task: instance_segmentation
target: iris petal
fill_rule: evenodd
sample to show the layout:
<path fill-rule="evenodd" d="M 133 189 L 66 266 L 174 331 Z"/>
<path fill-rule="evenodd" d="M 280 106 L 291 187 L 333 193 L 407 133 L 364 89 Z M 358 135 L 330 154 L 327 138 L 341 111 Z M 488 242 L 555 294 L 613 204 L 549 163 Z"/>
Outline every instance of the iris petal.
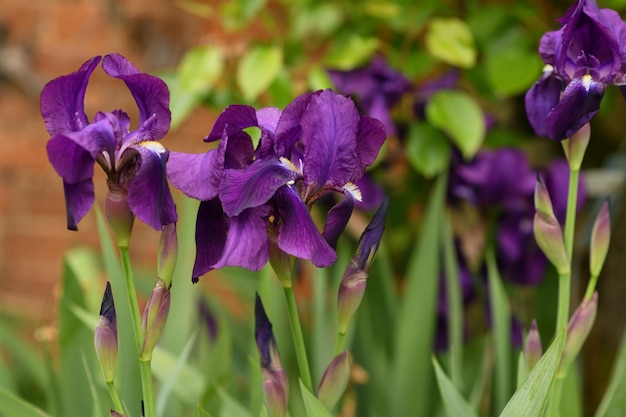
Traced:
<path fill-rule="evenodd" d="M 176 222 L 177 218 L 175 206 L 166 179 L 166 164 L 168 157 L 167 150 L 157 142 L 147 142 L 132 146 L 139 156 L 137 163 L 138 169 L 132 179 L 128 188 L 128 203 L 133 213 L 143 222 L 160 231 L 164 225 Z"/>
<path fill-rule="evenodd" d="M 567 86 L 559 102 L 549 113 L 546 120 L 547 136 L 552 139 L 562 140 L 570 136 L 576 132 L 595 115 L 599 108 L 604 92 L 604 84 L 593 81 L 587 82 L 580 79 L 574 79 Z"/>
<path fill-rule="evenodd" d="M 351 216 L 354 206 L 354 199 L 350 193 L 346 192 L 343 199 L 331 209 L 328 213 L 325 226 L 322 235 L 326 241 L 332 248 L 336 249 L 338 239 L 345 228 Z"/>
<path fill-rule="evenodd" d="M 276 193 L 275 199 L 282 222 L 279 227 L 278 244 L 279 248 L 290 255 L 309 260 L 317 267 L 325 267 L 334 263 L 337 258 L 336 252 L 330 246 L 322 236 L 314 223 L 306 207 L 298 194 L 292 187 L 286 186 L 279 189 Z"/>
<path fill-rule="evenodd" d="M 269 238 L 267 232 L 267 217 L 269 213 L 267 206 L 260 206 L 245 210 L 237 216 L 230 217 L 228 233 L 224 248 L 223 254 L 219 261 L 212 267 L 216 269 L 231 266 L 237 266 L 246 268 L 252 271 L 258 271 L 266 264 L 269 258 Z"/>
<path fill-rule="evenodd" d="M 247 208 L 259 206 L 267 202 L 275 193 L 277 189 L 295 180 L 299 175 L 284 165 L 277 159 L 269 159 L 267 160 L 258 160 L 246 168 L 237 170 L 226 170 L 223 180 L 220 187 L 220 197 L 225 213 L 230 216 L 234 216 L 238 215 Z"/>
<path fill-rule="evenodd" d="M 89 78 L 91 74 L 97 66 L 101 59 L 99 55 L 85 62 L 78 71 L 55 79 L 49 82 L 43 89 L 41 93 L 40 104 L 40 110 L 44 120 L 46 128 L 51 136 L 79 131 L 85 127 L 88 123 L 87 117 L 84 112 L 84 98 Z"/>
<path fill-rule="evenodd" d="M 349 181 L 357 164 L 356 140 L 359 123 L 359 115 L 355 106 L 351 99 L 336 93 L 331 90 L 325 90 L 320 94 L 312 97 L 308 108 L 302 118 L 302 138 L 306 149 L 304 157 L 304 175 L 308 184 L 314 184 L 320 187 L 327 183 L 338 186 L 342 186 Z"/>
<path fill-rule="evenodd" d="M 93 177 L 93 168 L 97 155 L 102 151 L 106 151 L 112 156 L 115 144 L 115 140 L 112 126 L 106 119 L 100 122 L 91 124 L 81 131 L 58 135 L 49 140 L 47 144 L 47 149 L 49 160 L 59 175 L 69 184 L 80 182 Z"/>
<path fill-rule="evenodd" d="M 210 133 L 203 140 L 208 142 L 222 139 L 225 127 L 228 125 L 233 125 L 241 129 L 254 126 L 258 126 L 256 111 L 253 107 L 246 105 L 230 105 L 219 115 Z"/>
<path fill-rule="evenodd" d="M 228 230 L 228 219 L 222 209 L 219 199 L 215 199 L 200 202 L 199 208 L 197 214 L 195 238 L 196 242 L 196 256 L 192 276 L 192 281 L 197 282 L 199 277 L 212 270 L 214 265 L 220 258 L 224 251 Z"/>
<path fill-rule="evenodd" d="M 70 184 L 65 181 L 63 181 L 66 204 L 67 224 L 67 229 L 77 231 L 77 225 L 82 218 L 87 214 L 95 199 L 94 187 L 92 179 L 92 177 L 76 183 Z"/>
<path fill-rule="evenodd" d="M 557 104 L 560 98 L 562 87 L 562 81 L 551 72 L 542 76 L 531 88 L 525 95 L 525 104 L 528 120 L 536 133 L 540 136 L 549 136 L 546 121 L 549 113 Z"/>
<path fill-rule="evenodd" d="M 359 122 L 358 128 L 356 149 L 357 155 L 357 162 L 356 167 L 350 179 L 351 182 L 355 182 L 362 177 L 367 166 L 371 165 L 376 159 L 382 145 L 386 138 L 385 128 L 380 121 L 371 117 L 361 116 Z"/>
<path fill-rule="evenodd" d="M 169 109 L 170 94 L 166 84 L 162 80 L 157 77 L 142 73 L 136 68 L 125 58 L 118 54 L 112 54 L 104 57 L 103 62 L 103 69 L 110 76 L 123 80 L 133 96 L 139 109 L 140 117 L 140 125 L 144 125 L 147 121 L 149 124 L 149 128 L 144 128 L 142 140 L 158 140 L 165 136 L 169 129 L 171 118 L 171 113 Z"/>

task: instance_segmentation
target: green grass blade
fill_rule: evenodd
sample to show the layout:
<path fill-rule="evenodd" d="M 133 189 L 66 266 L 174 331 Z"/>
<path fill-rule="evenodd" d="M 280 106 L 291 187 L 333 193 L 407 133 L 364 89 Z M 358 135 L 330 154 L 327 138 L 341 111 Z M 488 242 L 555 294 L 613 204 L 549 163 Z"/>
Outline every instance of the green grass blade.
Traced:
<path fill-rule="evenodd" d="M 439 177 L 430 198 L 417 245 L 413 251 L 407 271 L 406 286 L 395 336 L 395 351 L 392 378 L 389 385 L 389 415 L 419 417 L 429 415 L 432 382 L 434 375 L 430 361 L 435 327 L 436 305 L 440 266 L 439 257 L 441 221 L 443 212 L 447 179 L 445 175 Z M 419 327 L 415 324 L 419 320 Z"/>
<path fill-rule="evenodd" d="M 448 417 L 477 417 L 477 415 L 470 404 L 464 399 L 457 389 L 452 381 L 448 377 L 439 364 L 435 357 L 432 357 L 432 361 L 434 368 L 440 392 Z"/>
<path fill-rule="evenodd" d="M 619 350 L 616 357 L 611 378 L 606 391 L 595 413 L 595 417 L 622 417 L 626 416 L 626 332 L 624 332 Z"/>
<path fill-rule="evenodd" d="M 305 407 L 306 411 L 308 417 L 333 417 L 330 413 L 317 399 L 311 392 L 310 393 L 300 380 L 300 389 Z"/>
<path fill-rule="evenodd" d="M 538 417 L 542 416 L 549 399 L 552 385 L 560 364 L 560 360 L 564 344 L 566 339 L 564 330 L 562 330 L 549 348 L 533 368 L 526 379 L 512 397 L 500 415 L 500 417 Z"/>
<path fill-rule="evenodd" d="M 497 267 L 493 250 L 489 250 L 487 254 L 488 281 L 489 289 L 489 299 L 491 307 L 491 314 L 493 325 L 493 337 L 495 345 L 495 411 L 500 412 L 506 404 L 512 392 L 512 373 L 511 324 L 511 316 L 508 299 L 504 286 Z"/>
<path fill-rule="evenodd" d="M 0 388 L 0 414 L 4 417 L 51 417 L 43 411 L 19 398 L 10 392 Z"/>

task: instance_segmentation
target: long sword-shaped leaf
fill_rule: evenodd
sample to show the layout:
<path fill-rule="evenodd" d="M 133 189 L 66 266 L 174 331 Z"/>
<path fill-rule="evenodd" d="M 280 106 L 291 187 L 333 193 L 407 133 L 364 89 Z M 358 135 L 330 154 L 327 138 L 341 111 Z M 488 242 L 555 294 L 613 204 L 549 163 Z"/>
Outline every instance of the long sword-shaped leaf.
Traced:
<path fill-rule="evenodd" d="M 477 417 L 477 415 L 470 404 L 466 401 L 458 391 L 455 386 L 442 369 L 434 356 L 432 360 L 440 392 L 448 417 Z"/>
<path fill-rule="evenodd" d="M 549 348 L 533 368 L 526 379 L 515 393 L 500 415 L 500 417 L 540 417 L 543 413 L 548 401 L 554 379 L 559 367 L 562 352 L 565 341 L 565 330 L 562 330 Z"/>

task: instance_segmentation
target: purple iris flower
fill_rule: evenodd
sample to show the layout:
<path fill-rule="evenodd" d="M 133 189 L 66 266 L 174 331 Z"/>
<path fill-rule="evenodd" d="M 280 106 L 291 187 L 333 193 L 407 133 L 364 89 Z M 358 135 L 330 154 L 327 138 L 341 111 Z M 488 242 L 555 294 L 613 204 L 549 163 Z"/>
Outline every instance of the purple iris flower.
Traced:
<path fill-rule="evenodd" d="M 362 176 L 366 167 L 374 161 L 385 138 L 384 126 L 378 120 L 359 114 L 352 100 L 331 90 L 324 90 L 299 96 L 283 110 L 272 108 L 255 109 L 244 105 L 230 105 L 218 118 L 206 141 L 222 140 L 216 148 L 204 154 L 194 155 L 172 152 L 168 166 L 168 175 L 173 184 L 187 195 L 201 201 L 197 217 L 196 232 L 197 253 L 192 280 L 213 269 L 228 266 L 238 266 L 257 271 L 266 264 L 273 246 L 290 255 L 310 260 L 318 267 L 328 266 L 337 259 L 334 247 L 352 212 L 355 200 L 362 199 L 356 183 Z M 337 192 L 344 198 L 328 212 L 323 233 L 319 231 L 310 214 L 311 206 L 322 197 Z M 261 136 L 256 148 L 245 129 L 251 127 L 260 128 Z"/>
<path fill-rule="evenodd" d="M 331 80 L 340 93 L 353 96 L 364 113 L 381 121 L 389 135 L 396 135 L 396 128 L 390 114 L 390 109 L 399 102 L 402 95 L 411 89 L 411 85 L 408 79 L 401 73 L 390 67 L 383 57 L 377 55 L 366 66 L 348 71 L 328 70 Z"/>
<path fill-rule="evenodd" d="M 66 203 L 68 229 L 77 230 L 77 224 L 89 210 L 95 200 L 93 179 L 95 162 L 99 164 L 107 174 L 109 191 L 127 196 L 129 208 L 136 217 L 159 231 L 164 225 L 176 222 L 177 216 L 174 203 L 167 184 L 165 167 L 170 153 L 158 142 L 169 130 L 171 115 L 169 109 L 169 92 L 164 82 L 157 77 L 139 72 L 126 58 L 115 53 L 104 57 L 96 56 L 85 62 L 76 72 L 54 79 L 45 86 L 41 94 L 40 108 L 47 130 L 51 136 L 47 146 L 48 157 L 56 171 L 63 179 Z M 135 131 L 130 132 L 130 120 L 127 114 L 121 110 L 97 113 L 90 123 L 84 111 L 84 98 L 89 78 L 101 60 L 104 71 L 109 75 L 124 81 L 134 98 L 139 109 L 139 125 Z"/>
<path fill-rule="evenodd" d="M 529 121 L 536 133 L 557 140 L 565 139 L 577 131 L 597 113 L 606 85 L 625 85 L 626 63 L 626 50 L 621 47 L 626 44 L 626 23 L 622 21 L 618 13 L 610 9 L 599 9 L 594 0 L 579 0 L 576 4 L 572 5 L 559 21 L 563 26 L 557 31 L 546 32 L 540 41 L 539 52 L 543 60 L 547 64 L 541 77 L 526 94 L 525 101 Z"/>

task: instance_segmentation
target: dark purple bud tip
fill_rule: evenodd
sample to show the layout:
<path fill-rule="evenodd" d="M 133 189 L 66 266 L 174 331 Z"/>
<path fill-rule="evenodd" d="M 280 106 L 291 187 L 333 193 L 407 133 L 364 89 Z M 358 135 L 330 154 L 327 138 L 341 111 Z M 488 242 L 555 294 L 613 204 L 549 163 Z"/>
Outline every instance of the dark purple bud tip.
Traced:
<path fill-rule="evenodd" d="M 114 322 L 116 319 L 116 315 L 115 308 L 110 282 L 106 282 L 106 287 L 101 306 L 100 312 L 100 316 L 104 317 L 108 322 Z"/>
<path fill-rule="evenodd" d="M 385 223 L 387 211 L 389 204 L 389 198 L 386 196 L 383 202 L 361 236 L 357 248 L 356 257 L 359 269 L 364 270 L 368 269 L 379 246 L 385 227 Z"/>
<path fill-rule="evenodd" d="M 275 344 L 274 336 L 272 330 L 272 325 L 266 313 L 261 300 L 257 292 L 255 300 L 255 337 L 260 356 L 262 368 L 269 368 L 272 360 L 272 349 Z"/>

